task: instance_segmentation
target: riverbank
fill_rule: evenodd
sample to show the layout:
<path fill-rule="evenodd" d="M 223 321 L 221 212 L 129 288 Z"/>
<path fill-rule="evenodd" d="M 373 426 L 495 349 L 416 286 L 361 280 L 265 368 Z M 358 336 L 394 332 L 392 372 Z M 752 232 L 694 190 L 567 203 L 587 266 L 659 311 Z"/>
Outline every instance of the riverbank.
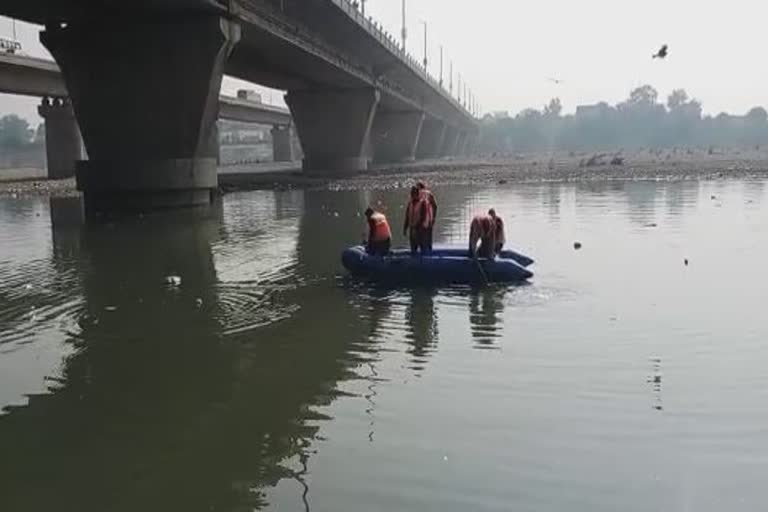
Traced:
<path fill-rule="evenodd" d="M 584 155 L 561 156 L 557 158 L 514 157 L 432 160 L 393 165 L 379 165 L 366 172 L 350 176 L 315 176 L 303 174 L 298 163 L 222 167 L 219 176 L 220 189 L 225 193 L 248 190 L 302 188 L 351 189 L 397 188 L 411 185 L 414 178 L 422 178 L 434 185 L 511 183 L 662 180 L 666 181 L 689 180 L 707 180 L 728 178 L 745 179 L 757 179 L 768 178 L 768 153 L 747 155 L 731 154 L 718 155 L 696 154 L 682 154 L 674 159 L 667 157 L 659 158 L 653 155 L 626 159 L 622 164 L 586 165 Z M 78 196 L 74 179 L 54 180 L 28 178 L 11 181 L 0 181 L 0 197 L 47 196 Z"/>

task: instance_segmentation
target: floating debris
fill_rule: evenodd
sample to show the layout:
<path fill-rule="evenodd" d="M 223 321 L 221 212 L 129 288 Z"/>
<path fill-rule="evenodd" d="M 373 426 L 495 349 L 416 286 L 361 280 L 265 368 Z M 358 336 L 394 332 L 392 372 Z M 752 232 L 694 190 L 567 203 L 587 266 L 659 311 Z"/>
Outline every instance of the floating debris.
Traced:
<path fill-rule="evenodd" d="M 577 241 L 578 242 L 574 242 L 573 246 L 575 250 L 578 250 L 582 248 L 582 243 Z"/>
<path fill-rule="evenodd" d="M 105 306 L 104 310 L 108 312 L 116 312 L 118 308 L 115 306 Z"/>
<path fill-rule="evenodd" d="M 195 304 L 198 309 L 200 309 L 203 305 L 203 301 L 201 298 L 197 298 L 195 301 Z"/>
<path fill-rule="evenodd" d="M 687 266 L 689 265 L 689 261 L 686 257 L 686 259 L 684 259 L 684 263 L 686 267 Z"/>

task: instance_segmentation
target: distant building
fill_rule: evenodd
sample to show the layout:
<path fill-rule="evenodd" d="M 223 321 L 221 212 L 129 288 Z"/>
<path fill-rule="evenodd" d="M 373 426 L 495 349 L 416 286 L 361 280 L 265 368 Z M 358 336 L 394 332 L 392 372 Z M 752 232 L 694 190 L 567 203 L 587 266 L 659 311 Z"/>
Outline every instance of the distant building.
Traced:
<path fill-rule="evenodd" d="M 583 105 L 577 106 L 575 116 L 578 120 L 599 120 L 610 114 L 611 106 L 604 102 L 599 102 L 601 103 L 590 105 Z"/>
<path fill-rule="evenodd" d="M 249 90 L 242 89 L 237 91 L 237 96 L 239 99 L 257 103 L 262 103 L 262 95 L 256 92 L 257 91 Z"/>

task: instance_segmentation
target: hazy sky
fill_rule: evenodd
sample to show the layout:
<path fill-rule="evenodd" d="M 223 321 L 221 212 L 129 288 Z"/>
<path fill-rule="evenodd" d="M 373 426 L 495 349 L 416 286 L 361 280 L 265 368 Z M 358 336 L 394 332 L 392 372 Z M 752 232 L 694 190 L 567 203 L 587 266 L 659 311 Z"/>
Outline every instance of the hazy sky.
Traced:
<path fill-rule="evenodd" d="M 674 88 L 683 87 L 692 96 L 702 101 L 705 112 L 715 114 L 721 111 L 744 113 L 754 105 L 768 105 L 768 70 L 764 65 L 763 53 L 768 44 L 765 34 L 768 6 L 758 0 L 732 0 L 726 3 L 688 0 L 649 0 L 632 2 L 623 0 L 538 0 L 534 2 L 501 0 L 447 1 L 443 0 L 407 0 L 408 49 L 421 60 L 423 49 L 423 27 L 418 20 L 428 20 L 430 71 L 436 76 L 439 71 L 439 45 L 444 44 L 446 81 L 449 58 L 454 60 L 454 69 L 467 79 L 486 111 L 508 110 L 514 113 L 526 107 L 540 107 L 552 97 L 560 97 L 568 113 L 577 106 L 603 100 L 614 103 L 626 98 L 631 88 L 647 83 L 657 88 L 663 98 Z M 401 24 L 400 0 L 367 0 L 367 11 L 399 38 Z M 0 111 L 15 110 L 27 115 L 33 114 L 37 102 L 0 94 Z M 35 26 L 19 26 L 18 32 L 26 51 L 33 55 L 45 55 L 45 50 L 39 45 Z M 670 45 L 670 57 L 665 61 L 652 60 L 651 56 L 664 42 Z M 0 18 L 0 35 L 11 35 L 10 21 Z M 224 87 L 226 93 L 233 93 L 240 84 L 228 79 Z M 547 76 L 561 79 L 565 82 L 559 86 L 547 81 Z M 273 101 L 277 102 L 280 93 L 273 93 Z"/>

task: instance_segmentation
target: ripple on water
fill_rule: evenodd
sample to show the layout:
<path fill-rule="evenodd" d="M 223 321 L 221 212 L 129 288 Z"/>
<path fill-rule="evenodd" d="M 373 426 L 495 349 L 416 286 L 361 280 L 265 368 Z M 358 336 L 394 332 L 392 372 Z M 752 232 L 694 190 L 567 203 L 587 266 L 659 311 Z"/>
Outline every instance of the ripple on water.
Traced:
<path fill-rule="evenodd" d="M 76 325 L 76 319 L 82 307 L 82 300 L 72 295 L 72 289 L 77 286 L 77 276 L 74 269 L 53 271 L 48 261 L 37 260 L 22 266 L 0 265 L 0 350 L 10 352 L 22 345 L 32 342 L 42 332 L 54 326 L 63 326 L 65 329 Z"/>

